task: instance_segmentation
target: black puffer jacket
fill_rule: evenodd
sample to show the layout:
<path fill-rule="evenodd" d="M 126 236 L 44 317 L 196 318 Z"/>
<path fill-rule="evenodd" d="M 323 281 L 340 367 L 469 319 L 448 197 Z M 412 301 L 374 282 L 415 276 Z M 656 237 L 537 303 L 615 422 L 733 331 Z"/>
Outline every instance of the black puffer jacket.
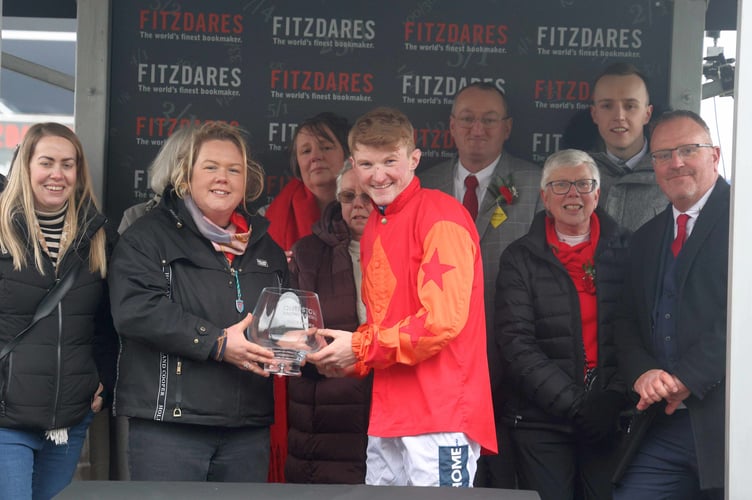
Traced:
<path fill-rule="evenodd" d="M 572 419 L 581 406 L 586 391 L 584 381 L 584 352 L 578 295 L 570 276 L 546 243 L 544 211 L 536 215 L 528 234 L 510 245 L 502 255 L 497 283 L 495 332 L 497 345 L 504 363 L 505 378 L 503 382 L 504 402 L 502 419 L 511 425 L 523 427 L 541 427 L 572 431 Z M 625 392 L 625 386 L 616 375 L 616 358 L 613 334 L 613 320 L 624 277 L 629 232 L 621 228 L 602 209 L 595 209 L 600 223 L 600 237 L 594 258 L 598 319 L 598 389 Z"/>
<path fill-rule="evenodd" d="M 303 368 L 304 377 L 290 379 L 288 386 L 288 455 L 285 467 L 286 481 L 294 483 L 328 483 L 361 484 L 365 481 L 365 464 L 372 378 L 323 378 L 312 364 Z M 313 234 L 299 240 L 293 247 L 291 286 L 317 292 L 320 298 L 326 328 L 353 331 L 359 325 L 356 308 L 357 299 L 351 258 L 349 253 L 350 233 L 342 218 L 339 202 L 328 205 L 318 222 L 313 227 Z"/>
<path fill-rule="evenodd" d="M 105 216 L 91 211 L 79 224 L 79 233 L 60 260 L 59 275 L 63 275 L 77 260 L 82 261 L 72 287 L 50 315 L 40 320 L 22 339 L 12 352 L 0 362 L 0 427 L 40 430 L 69 427 L 79 423 L 90 410 L 91 401 L 100 381 L 112 389 L 117 341 L 109 312 L 106 283 L 100 274 L 89 272 L 89 254 L 91 238 L 105 223 Z M 14 271 L 11 254 L 0 254 L 0 347 L 4 346 L 30 323 L 37 306 L 56 280 L 54 267 L 48 256 L 43 256 L 45 274 L 41 275 L 36 268 L 29 248 L 28 265 L 20 271 Z M 26 223 L 18 218 L 16 226 L 26 235 Z M 116 236 L 108 233 L 108 241 L 112 242 Z"/>
<path fill-rule="evenodd" d="M 114 408 L 117 415 L 191 424 L 233 427 L 246 426 L 269 426 L 273 420 L 272 380 L 239 369 L 227 363 L 210 360 L 210 352 L 223 329 L 236 323 L 252 310 L 263 287 L 286 285 L 287 265 L 283 252 L 266 233 L 267 221 L 259 216 L 247 216 L 252 232 L 245 254 L 235 258 L 231 267 L 237 271 L 244 308 L 242 313 L 236 310 L 237 291 L 235 280 L 224 255 L 214 250 L 210 242 L 199 233 L 182 200 L 169 191 L 158 206 L 137 220 L 123 235 L 114 252 L 110 279 L 113 318 L 121 340 Z M 165 273 L 171 273 L 170 288 Z"/>

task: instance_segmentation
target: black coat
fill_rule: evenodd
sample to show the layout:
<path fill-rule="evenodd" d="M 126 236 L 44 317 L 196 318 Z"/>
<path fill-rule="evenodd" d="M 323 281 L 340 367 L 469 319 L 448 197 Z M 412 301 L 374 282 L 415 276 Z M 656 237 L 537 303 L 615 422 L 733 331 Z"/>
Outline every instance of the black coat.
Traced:
<path fill-rule="evenodd" d="M 91 239 L 106 221 L 103 215 L 91 211 L 79 224 L 80 231 L 64 254 L 60 256 L 59 275 L 63 275 L 78 260 L 82 261 L 72 287 L 50 315 L 40 320 L 22 339 L 12 352 L 0 362 L 0 427 L 39 430 L 69 427 L 80 423 L 90 410 L 91 402 L 100 381 L 111 390 L 114 382 L 114 370 L 117 341 L 109 312 L 106 282 L 99 273 L 89 271 L 89 254 Z M 43 254 L 44 274 L 40 274 L 34 265 L 32 251 L 29 247 L 26 267 L 19 271 L 14 270 L 11 254 L 0 254 L 0 347 L 4 346 L 30 323 L 37 306 L 56 280 L 54 265 L 47 255 Z M 26 235 L 26 223 L 19 218 L 16 226 Z M 116 235 L 108 233 L 108 240 L 111 244 Z"/>
<path fill-rule="evenodd" d="M 675 308 L 678 352 L 678 364 L 674 373 L 690 390 L 691 394 L 685 403 L 689 410 L 699 466 L 701 488 L 721 488 L 724 484 L 726 325 L 730 188 L 724 179 L 719 178 L 678 258 L 676 269 L 678 295 Z M 633 237 L 623 306 L 615 324 L 619 350 L 619 368 L 629 388 L 645 371 L 662 368 L 652 348 L 653 310 L 663 274 L 664 255 L 673 237 L 673 215 L 670 207 L 640 228 Z"/>
<path fill-rule="evenodd" d="M 253 309 L 263 287 L 285 285 L 287 276 L 287 264 L 284 254 L 265 232 L 269 222 L 258 216 L 247 216 L 252 232 L 245 254 L 235 257 L 232 266 L 238 273 L 245 310 L 241 313 L 236 310 L 236 284 L 227 261 L 197 229 L 183 202 L 171 192 L 164 197 L 158 206 L 137 220 L 123 235 L 114 252 L 110 279 L 113 318 L 121 340 L 114 408 L 117 415 L 192 424 L 233 427 L 246 426 L 269 426 L 273 420 L 272 380 L 243 371 L 230 364 L 209 359 L 211 351 L 223 329 L 236 323 Z M 171 287 L 164 273 L 171 273 Z"/>
<path fill-rule="evenodd" d="M 365 479 L 365 465 L 372 378 L 323 378 L 312 365 L 305 365 L 301 378 L 290 378 L 288 385 L 288 455 L 285 467 L 286 481 L 294 483 L 329 483 L 362 484 Z M 313 234 L 303 238 L 294 245 L 290 279 L 292 287 L 318 292 L 326 327 L 353 331 L 359 324 L 356 308 L 357 297 L 353 273 L 353 265 L 349 252 L 350 235 L 346 223 L 342 220 L 340 206 L 336 202 L 329 205 L 313 228 Z"/>
<path fill-rule="evenodd" d="M 578 293 L 569 274 L 547 245 L 545 230 L 545 212 L 538 212 L 528 234 L 511 244 L 502 255 L 497 283 L 495 333 L 497 345 L 504 363 L 503 400 L 503 420 L 514 426 L 546 428 L 572 432 L 573 419 L 583 402 L 586 390 L 583 378 L 585 364 Z M 598 321 L 598 389 L 624 392 L 624 385 L 616 375 L 616 357 L 613 338 L 612 324 L 624 277 L 629 232 L 621 228 L 602 209 L 596 209 L 601 231 L 594 258 Z"/>

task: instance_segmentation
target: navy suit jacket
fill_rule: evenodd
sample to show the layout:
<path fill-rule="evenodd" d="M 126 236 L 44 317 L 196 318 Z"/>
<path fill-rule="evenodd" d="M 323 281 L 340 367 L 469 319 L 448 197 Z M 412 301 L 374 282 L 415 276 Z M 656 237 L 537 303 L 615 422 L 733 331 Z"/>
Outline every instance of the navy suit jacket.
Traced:
<path fill-rule="evenodd" d="M 699 467 L 700 482 L 702 489 L 724 487 L 725 395 L 729 217 L 730 187 L 720 176 L 676 262 L 677 288 L 675 315 L 679 361 L 674 373 L 692 392 L 685 402 L 690 414 Z M 653 312 L 660 290 L 666 253 L 673 237 L 673 216 L 670 204 L 666 210 L 649 221 L 634 234 L 630 244 L 630 259 L 623 300 L 615 326 L 619 371 L 631 389 L 639 376 L 651 369 L 662 368 L 653 347 Z"/>

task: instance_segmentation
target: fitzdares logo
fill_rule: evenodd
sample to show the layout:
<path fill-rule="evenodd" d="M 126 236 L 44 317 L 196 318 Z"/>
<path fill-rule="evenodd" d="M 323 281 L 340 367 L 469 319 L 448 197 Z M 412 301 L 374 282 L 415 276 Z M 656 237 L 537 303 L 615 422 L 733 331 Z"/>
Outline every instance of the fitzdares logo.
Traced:
<path fill-rule="evenodd" d="M 404 41 L 416 43 L 462 44 L 495 46 L 504 46 L 507 42 L 507 26 L 491 24 L 467 24 L 436 22 L 411 22 L 405 22 L 404 31 Z"/>
<path fill-rule="evenodd" d="M 502 24 L 475 24 L 443 22 L 419 22 L 409 21 L 404 24 L 404 49 L 410 51 L 485 53 L 494 53 L 503 54 L 507 52 L 506 45 L 508 41 L 507 26 Z"/>
<path fill-rule="evenodd" d="M 537 26 L 537 55 L 566 56 L 604 57 L 640 57 L 639 50 L 642 46 L 642 30 L 634 28 L 595 28 L 576 26 Z"/>
<path fill-rule="evenodd" d="M 321 18 L 305 17 L 273 16 L 272 21 L 272 42 L 278 46 L 289 46 L 346 49 L 373 49 L 376 35 L 376 21 L 369 19 Z"/>
<path fill-rule="evenodd" d="M 371 102 L 374 88 L 374 77 L 373 73 L 347 72 L 331 72 L 291 69 L 275 69 L 271 71 L 270 79 L 271 97 L 276 98 L 334 101 L 350 101 Z"/>
<path fill-rule="evenodd" d="M 141 9 L 139 13 L 138 25 L 142 39 L 207 42 L 238 43 L 242 42 L 243 26 L 243 16 L 239 14 L 196 12 Z"/>

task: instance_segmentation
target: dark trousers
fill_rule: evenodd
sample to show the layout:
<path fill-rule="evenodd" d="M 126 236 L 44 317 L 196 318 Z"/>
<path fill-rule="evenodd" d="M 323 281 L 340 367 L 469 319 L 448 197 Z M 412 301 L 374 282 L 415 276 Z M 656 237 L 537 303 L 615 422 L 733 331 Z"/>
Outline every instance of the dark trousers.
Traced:
<path fill-rule="evenodd" d="M 543 429 L 518 429 L 511 429 L 511 437 L 516 453 L 517 471 L 520 489 L 534 490 L 538 492 L 542 500 L 559 500 L 578 499 L 607 500 L 611 498 L 612 486 L 610 481 L 615 467 L 616 453 L 615 443 L 611 446 L 591 446 L 581 441 L 575 434 Z"/>
<path fill-rule="evenodd" d="M 505 425 L 497 425 L 497 438 L 499 453 L 496 455 L 482 455 L 478 461 L 476 476 L 474 480 L 474 487 L 512 489 L 516 489 L 517 485 L 515 466 L 514 449 L 511 443 L 509 428 Z"/>
<path fill-rule="evenodd" d="M 683 500 L 722 499 L 724 494 L 721 489 L 701 491 L 699 486 L 697 461 L 691 423 L 688 410 L 678 410 L 670 417 L 661 412 L 653 422 L 633 460 L 619 484 L 614 491 L 614 500 L 639 500 L 646 499 Z"/>
<path fill-rule="evenodd" d="M 248 427 L 232 428 L 170 423 L 130 418 L 128 437 L 129 442 L 128 457 L 131 480 L 166 481 L 263 482 L 267 481 L 270 447 L 268 427 Z"/>

